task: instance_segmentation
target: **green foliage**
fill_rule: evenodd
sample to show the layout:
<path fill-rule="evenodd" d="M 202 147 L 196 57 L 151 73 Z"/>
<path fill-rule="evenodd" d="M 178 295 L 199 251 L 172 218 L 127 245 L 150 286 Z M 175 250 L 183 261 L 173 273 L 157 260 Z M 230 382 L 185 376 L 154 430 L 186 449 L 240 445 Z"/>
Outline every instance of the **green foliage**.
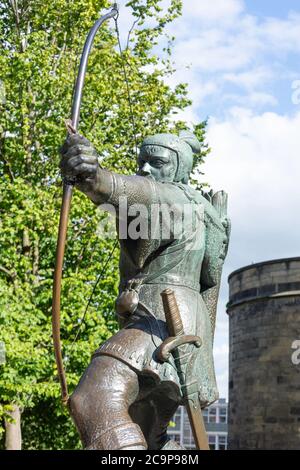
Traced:
<path fill-rule="evenodd" d="M 0 0 L 0 80 L 1 86 L 0 119 L 0 339 L 6 345 L 6 363 L 0 366 L 0 423 L 14 402 L 23 408 L 23 446 L 28 449 L 51 449 L 76 448 L 80 446 L 77 434 L 66 412 L 59 403 L 60 391 L 54 358 L 51 331 L 51 307 L 53 270 L 61 196 L 61 184 L 58 168 L 58 149 L 65 137 L 64 119 L 69 117 L 73 86 L 84 41 L 89 30 L 101 10 L 109 6 L 106 0 L 34 0 Z M 112 22 L 99 31 L 91 56 L 85 85 L 81 116 L 80 131 L 94 143 L 106 168 L 131 173 L 135 168 L 135 139 L 123 68 L 127 70 L 137 142 L 150 133 L 178 130 L 186 126 L 181 122 L 174 124 L 173 115 L 190 104 L 185 84 L 179 84 L 173 91 L 163 82 L 164 77 L 172 72 L 169 58 L 171 38 L 166 38 L 165 58 L 161 61 L 152 51 L 153 46 L 164 39 L 165 26 L 181 14 L 181 0 L 171 0 L 168 12 L 161 9 L 162 0 L 133 0 L 128 2 L 137 21 L 122 57 L 118 54 L 116 36 Z M 84 322 L 80 322 L 97 276 L 106 262 L 114 241 L 100 237 L 96 229 L 103 217 L 83 195 L 75 191 L 72 203 L 62 289 L 62 318 L 61 333 L 70 392 L 74 389 L 94 350 L 118 328 L 113 314 L 118 282 L 118 251 L 114 253 L 98 285 Z M 205 122 L 194 128 L 204 146 L 200 161 L 208 151 L 204 141 Z M 73 341 L 80 327 L 80 335 Z"/>
<path fill-rule="evenodd" d="M 59 407 L 54 400 L 48 399 L 43 399 L 32 409 L 25 409 L 22 415 L 23 429 L 27 430 L 23 434 L 23 447 L 29 450 L 37 449 L 42 450 L 71 449 L 81 449 L 82 447 L 79 441 L 77 432 L 72 422 L 69 418 L 67 409 Z"/>

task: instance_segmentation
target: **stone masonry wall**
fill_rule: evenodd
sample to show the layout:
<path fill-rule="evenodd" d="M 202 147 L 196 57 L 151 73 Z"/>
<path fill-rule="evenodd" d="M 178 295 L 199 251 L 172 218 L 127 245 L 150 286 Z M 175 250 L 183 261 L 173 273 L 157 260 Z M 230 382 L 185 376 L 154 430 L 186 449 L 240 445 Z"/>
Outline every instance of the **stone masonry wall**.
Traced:
<path fill-rule="evenodd" d="M 254 265 L 234 273 L 229 277 L 230 293 L 228 312 L 230 319 L 230 366 L 229 389 L 229 449 L 300 449 L 300 365 L 292 363 L 293 346 L 294 340 L 300 340 L 300 257 L 292 260 L 282 260 Z"/>

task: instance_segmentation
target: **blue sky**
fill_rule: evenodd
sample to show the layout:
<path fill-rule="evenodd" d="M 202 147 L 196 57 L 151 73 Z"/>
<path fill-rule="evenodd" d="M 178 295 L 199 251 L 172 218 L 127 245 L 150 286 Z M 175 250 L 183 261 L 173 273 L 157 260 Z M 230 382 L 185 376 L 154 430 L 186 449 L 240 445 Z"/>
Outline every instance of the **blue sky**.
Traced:
<path fill-rule="evenodd" d="M 245 265 L 275 258 L 299 256 L 300 250 L 299 236 L 300 228 L 299 210 L 300 192 L 300 91 L 300 43 L 300 2 L 293 0 L 280 1 L 260 0 L 184 0 L 184 14 L 169 29 L 177 37 L 173 49 L 173 59 L 177 72 L 168 82 L 172 86 L 181 81 L 188 82 L 193 105 L 180 116 L 188 122 L 197 122 L 209 117 L 207 139 L 213 151 L 203 166 L 205 181 L 209 181 L 214 190 L 225 189 L 229 195 L 229 214 L 232 220 L 232 239 L 224 270 L 215 341 L 215 358 L 217 377 L 221 396 L 227 396 L 228 366 L 228 320 L 224 309 L 228 298 L 227 276 L 234 270 Z M 129 29 L 131 18 L 123 0 L 121 4 L 120 22 L 123 35 Z M 163 0 L 164 5 L 168 5 L 168 0 Z"/>
<path fill-rule="evenodd" d="M 179 79 L 186 76 L 186 65 L 190 66 L 190 77 L 194 99 L 193 111 L 197 117 L 214 116 L 224 116 L 234 105 L 251 107 L 262 112 L 271 109 L 286 112 L 294 111 L 291 99 L 291 82 L 298 78 L 300 43 L 299 31 L 300 23 L 300 5 L 296 6 L 294 1 L 284 2 L 284 6 L 276 6 L 278 2 L 269 2 L 262 0 L 258 2 L 245 2 L 241 0 L 216 0 L 213 4 L 212 11 L 209 11 L 208 2 L 201 1 L 196 3 L 185 0 L 185 16 L 175 23 L 173 28 L 177 38 L 174 50 Z M 255 3 L 259 9 L 257 14 L 255 11 Z M 184 26 L 188 21 L 189 27 Z"/>
<path fill-rule="evenodd" d="M 299 11 L 299 0 L 245 0 L 244 3 L 246 5 L 246 9 L 248 13 L 255 15 L 262 18 L 269 16 L 280 18 L 284 17 L 288 11 Z"/>

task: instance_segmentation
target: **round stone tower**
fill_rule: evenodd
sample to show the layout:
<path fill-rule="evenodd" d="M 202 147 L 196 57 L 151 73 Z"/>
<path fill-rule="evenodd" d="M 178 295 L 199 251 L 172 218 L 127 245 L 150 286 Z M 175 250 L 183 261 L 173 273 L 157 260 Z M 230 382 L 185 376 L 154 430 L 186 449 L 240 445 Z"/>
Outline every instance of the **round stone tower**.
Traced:
<path fill-rule="evenodd" d="M 300 258 L 289 258 L 258 263 L 237 270 L 229 276 L 229 302 L 227 308 L 230 328 L 229 377 L 229 419 L 228 436 L 230 449 L 300 449 Z"/>

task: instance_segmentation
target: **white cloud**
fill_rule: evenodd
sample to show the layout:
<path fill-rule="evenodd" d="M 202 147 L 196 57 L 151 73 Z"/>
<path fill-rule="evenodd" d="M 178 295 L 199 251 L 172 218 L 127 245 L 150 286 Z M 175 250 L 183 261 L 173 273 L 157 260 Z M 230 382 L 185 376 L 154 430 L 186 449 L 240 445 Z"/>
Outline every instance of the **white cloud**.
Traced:
<path fill-rule="evenodd" d="M 276 80 L 280 78 L 287 79 L 288 67 L 279 67 L 278 63 L 284 53 L 292 53 L 300 49 L 300 14 L 290 13 L 284 19 L 268 17 L 260 19 L 253 15 L 248 14 L 244 1 L 240 0 L 214 0 L 213 2 L 184 0 L 183 5 L 183 15 L 168 27 L 168 31 L 176 36 L 176 40 L 173 49 L 173 58 L 177 72 L 170 83 L 174 84 L 183 81 L 189 83 L 190 96 L 194 102 L 194 107 L 198 108 L 212 96 L 221 103 L 226 99 L 230 99 L 225 105 L 251 106 L 254 110 L 257 106 L 276 106 L 277 102 L 270 90 Z M 134 20 L 130 8 L 126 7 L 126 0 L 121 0 L 119 22 L 123 48 L 126 43 L 128 31 Z M 171 0 L 165 0 L 161 3 L 165 11 Z M 231 87 L 236 86 L 236 91 Z"/>
<path fill-rule="evenodd" d="M 267 93 L 255 92 L 253 92 L 246 96 L 245 95 L 245 100 L 246 104 L 255 106 L 258 105 L 267 105 L 274 106 L 278 104 L 278 100 L 272 95 Z"/>
<path fill-rule="evenodd" d="M 175 65 L 180 70 L 189 65 L 190 69 L 185 71 L 185 81 L 192 85 L 190 94 L 196 105 L 208 102 L 209 94 L 201 94 L 201 87 L 197 87 L 197 82 L 201 76 L 201 83 L 205 81 L 217 91 L 214 96 L 220 101 L 226 95 L 231 94 L 231 102 L 236 99 L 236 104 L 246 106 L 274 106 L 278 104 L 277 99 L 270 92 L 278 80 L 287 80 L 296 73 L 290 69 L 291 65 L 289 58 L 300 52 L 300 13 L 287 13 L 286 18 L 276 18 L 269 16 L 261 18 L 249 14 L 243 1 L 227 0 L 222 0 L 210 2 L 193 2 L 186 0 L 184 3 L 183 16 L 175 21 L 169 28 L 176 38 L 173 54 Z M 237 87 L 236 91 L 227 88 L 232 85 Z M 174 76 L 179 81 L 181 73 Z M 245 94 L 244 100 L 240 99 Z M 204 89 L 209 85 L 203 85 Z"/>
<path fill-rule="evenodd" d="M 213 151 L 204 166 L 206 177 L 215 189 L 225 189 L 229 194 L 229 209 L 233 224 L 233 240 L 228 261 L 232 268 L 271 258 L 298 255 L 300 246 L 299 239 L 300 225 L 299 210 L 300 190 L 299 179 L 300 169 L 299 144 L 300 112 L 291 117 L 269 112 L 258 116 L 248 110 L 236 108 L 232 110 L 229 119 L 222 121 L 212 120 L 209 127 L 208 139 Z"/>
<path fill-rule="evenodd" d="M 233 103 L 237 104 L 242 107 L 248 107 L 255 108 L 267 105 L 272 107 L 277 105 L 278 101 L 276 97 L 270 94 L 261 92 L 251 92 L 251 93 L 243 95 L 229 94 L 225 94 L 222 98 L 222 102 Z"/>
<path fill-rule="evenodd" d="M 233 21 L 243 10 L 245 8 L 243 0 L 222 0 L 204 1 L 200 1 L 196 2 L 191 0 L 185 0 L 183 3 L 183 15 L 188 17 L 195 18 L 202 21 L 208 22 L 212 22 L 223 21 L 221 22 Z"/>
<path fill-rule="evenodd" d="M 196 67 L 200 70 L 212 72 L 238 70 L 242 67 L 248 66 L 255 52 L 255 48 L 253 47 L 252 43 L 248 43 L 247 38 L 244 38 L 242 42 L 237 38 L 226 36 L 222 31 L 209 29 L 209 30 L 197 33 L 197 36 L 191 37 L 182 41 L 178 41 L 174 49 L 175 63 L 189 65 Z"/>
<path fill-rule="evenodd" d="M 229 117 L 225 120 L 211 120 L 208 132 L 208 139 L 212 152 L 203 168 L 206 180 L 210 181 L 214 190 L 225 189 L 229 195 L 229 215 L 232 220 L 232 231 L 231 244 L 225 266 L 218 312 L 215 342 L 215 360 L 217 379 L 221 396 L 227 396 L 228 372 L 227 355 L 228 333 L 225 306 L 228 299 L 227 276 L 233 270 L 252 263 L 276 258 L 298 256 L 300 251 L 300 243 L 299 239 L 300 227 L 299 209 L 300 193 L 299 177 L 300 173 L 300 147 L 299 143 L 300 111 L 292 117 L 269 112 L 260 115 L 246 109 L 236 108 L 231 110 Z"/>
<path fill-rule="evenodd" d="M 300 14 L 293 12 L 289 13 L 286 19 L 271 18 L 267 18 L 264 23 L 261 29 L 261 36 L 267 43 L 266 45 L 280 51 L 281 50 L 289 51 L 293 52 L 300 51 Z"/>
<path fill-rule="evenodd" d="M 214 353 L 214 357 L 217 383 L 219 391 L 220 398 L 228 398 L 228 360 L 229 356 L 228 337 L 228 328 L 226 325 L 226 329 L 221 335 L 219 329 L 219 325 L 217 325 L 215 342 Z"/>
<path fill-rule="evenodd" d="M 191 107 L 181 113 L 181 117 L 184 117 L 188 113 L 189 117 L 193 116 L 193 123 L 198 122 L 199 118 L 197 115 L 197 110 L 201 105 L 204 99 L 208 98 L 209 96 L 214 95 L 219 92 L 219 86 L 217 81 L 212 80 L 208 81 L 204 80 L 194 70 L 184 67 L 180 67 L 177 71 L 175 75 L 169 77 L 164 81 L 173 88 L 179 83 L 184 83 L 188 82 L 188 94 L 192 99 L 193 103 Z"/>
<path fill-rule="evenodd" d="M 192 128 L 193 124 L 198 121 L 198 117 L 196 113 L 193 109 L 194 108 L 190 107 L 184 110 L 178 110 L 177 113 L 172 116 L 172 121 L 176 122 L 178 121 L 182 121 Z"/>
<path fill-rule="evenodd" d="M 181 46 L 177 49 L 181 52 L 184 46 L 189 51 L 195 51 L 198 44 L 198 55 L 207 50 L 214 53 L 215 58 L 223 63 L 222 52 L 227 60 L 231 56 L 229 63 L 235 69 L 239 61 L 241 67 L 250 60 L 257 59 L 257 53 L 267 52 L 277 55 L 284 51 L 296 53 L 300 51 L 300 13 L 288 13 L 285 19 L 266 17 L 262 19 L 247 13 L 242 2 L 234 2 L 230 0 L 219 0 L 223 7 L 228 6 L 227 14 L 215 7 L 215 2 L 200 2 L 197 8 L 185 6 L 182 17 L 173 24 L 173 30 Z M 232 23 L 227 22 L 228 17 L 232 18 Z M 232 4 L 236 4 L 236 9 L 232 9 Z M 211 23 L 206 21 L 211 18 Z"/>
<path fill-rule="evenodd" d="M 223 79 L 238 86 L 246 89 L 247 90 L 251 90 L 255 87 L 260 87 L 268 81 L 275 77 L 271 69 L 265 65 L 260 65 L 262 66 L 257 67 L 238 73 L 227 73 L 223 75 Z"/>

